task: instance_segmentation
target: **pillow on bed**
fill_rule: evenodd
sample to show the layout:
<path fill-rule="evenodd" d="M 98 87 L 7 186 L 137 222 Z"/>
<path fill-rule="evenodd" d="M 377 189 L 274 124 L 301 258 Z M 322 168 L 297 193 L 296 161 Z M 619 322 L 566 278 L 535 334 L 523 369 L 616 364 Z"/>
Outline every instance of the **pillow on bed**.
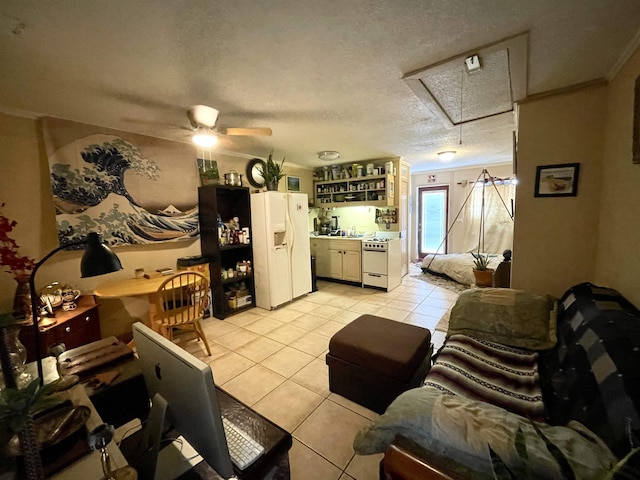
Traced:
<path fill-rule="evenodd" d="M 536 473 L 536 478 L 561 478 L 558 466 L 529 421 L 525 418 L 484 402 L 468 400 L 458 396 L 443 394 L 435 389 L 426 387 L 409 390 L 400 395 L 374 423 L 358 432 L 354 440 L 353 446 L 356 453 L 365 455 L 384 452 L 397 435 L 407 438 L 426 450 L 439 456 L 451 459 L 475 472 L 490 475 L 492 471 L 489 450 L 489 445 L 510 468 L 518 470 L 524 468 L 515 446 L 515 437 L 519 427 L 523 433 L 531 471 Z M 552 426 L 542 423 L 536 423 L 546 437 L 562 451 L 579 479 L 603 478 L 605 473 L 617 462 L 616 458 L 602 441 L 594 434 L 575 421 L 567 426 Z"/>
<path fill-rule="evenodd" d="M 448 334 L 465 334 L 505 345 L 533 350 L 544 350 L 552 348 L 556 344 L 557 300 L 549 295 L 541 295 L 529 293 L 519 290 L 504 288 L 483 288 L 463 291 L 451 310 Z"/>

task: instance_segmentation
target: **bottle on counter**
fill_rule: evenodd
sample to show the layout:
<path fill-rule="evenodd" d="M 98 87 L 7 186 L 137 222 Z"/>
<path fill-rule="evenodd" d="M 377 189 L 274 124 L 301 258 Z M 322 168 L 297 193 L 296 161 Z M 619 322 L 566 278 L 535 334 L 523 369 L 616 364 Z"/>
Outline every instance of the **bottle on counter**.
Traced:
<path fill-rule="evenodd" d="M 224 245 L 224 231 L 225 227 L 222 221 L 220 214 L 219 215 L 218 213 L 217 218 L 218 237 L 220 245 Z"/>

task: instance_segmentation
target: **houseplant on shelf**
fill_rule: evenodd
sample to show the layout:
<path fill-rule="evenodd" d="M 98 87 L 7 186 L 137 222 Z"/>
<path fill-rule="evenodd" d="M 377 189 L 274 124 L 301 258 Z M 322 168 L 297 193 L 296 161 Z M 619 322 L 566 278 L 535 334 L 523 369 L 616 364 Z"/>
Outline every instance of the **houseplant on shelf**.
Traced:
<path fill-rule="evenodd" d="M 493 278 L 494 269 L 488 268 L 489 260 L 489 255 L 478 252 L 478 253 L 470 252 L 474 258 L 474 266 L 473 271 L 476 285 L 480 287 L 491 287 Z"/>
<path fill-rule="evenodd" d="M 273 160 L 273 150 L 270 151 L 264 166 L 260 165 L 257 166 L 258 172 L 264 179 L 267 190 L 274 191 L 278 191 L 278 181 L 284 176 L 283 167 L 285 156 L 279 164 Z"/>

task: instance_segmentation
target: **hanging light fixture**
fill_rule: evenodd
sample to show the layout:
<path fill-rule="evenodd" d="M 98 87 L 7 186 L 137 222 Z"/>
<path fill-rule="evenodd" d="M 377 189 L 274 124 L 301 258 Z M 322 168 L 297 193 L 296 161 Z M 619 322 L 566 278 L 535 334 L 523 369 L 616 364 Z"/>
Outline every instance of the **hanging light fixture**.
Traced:
<path fill-rule="evenodd" d="M 440 151 L 442 152 L 438 152 L 439 159 L 443 161 L 449 161 L 454 158 L 455 154 L 456 156 L 456 151 Z"/>

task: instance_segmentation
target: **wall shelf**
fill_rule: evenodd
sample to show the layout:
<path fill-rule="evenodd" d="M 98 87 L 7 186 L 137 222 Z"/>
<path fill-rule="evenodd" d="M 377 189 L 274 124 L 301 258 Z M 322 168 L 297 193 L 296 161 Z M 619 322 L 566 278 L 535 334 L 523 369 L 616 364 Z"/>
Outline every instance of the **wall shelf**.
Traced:
<path fill-rule="evenodd" d="M 315 200 L 315 206 L 320 207 L 345 206 L 367 205 L 372 206 L 390 206 L 394 204 L 394 186 L 395 181 L 393 175 L 369 175 L 371 176 L 355 177 L 355 178 L 314 182 Z"/>

